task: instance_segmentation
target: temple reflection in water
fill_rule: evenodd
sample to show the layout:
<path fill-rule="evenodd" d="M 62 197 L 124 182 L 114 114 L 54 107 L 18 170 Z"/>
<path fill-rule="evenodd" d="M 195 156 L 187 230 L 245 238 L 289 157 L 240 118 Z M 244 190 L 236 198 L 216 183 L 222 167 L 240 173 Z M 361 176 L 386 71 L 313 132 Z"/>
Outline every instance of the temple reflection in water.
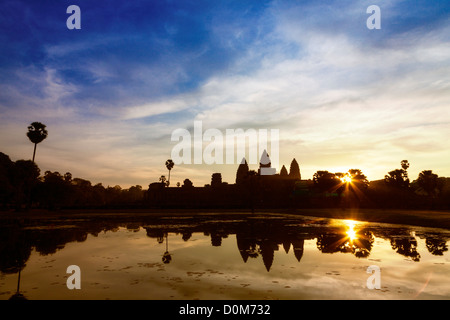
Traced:
<path fill-rule="evenodd" d="M 283 250 L 288 254 L 293 254 L 298 262 L 302 261 L 305 240 L 315 240 L 317 249 L 323 254 L 342 253 L 351 254 L 358 258 L 369 258 L 376 237 L 388 240 L 393 251 L 412 261 L 419 262 L 421 257 L 417 247 L 417 237 L 426 238 L 426 250 L 433 255 L 441 255 L 448 250 L 447 242 L 448 238 L 439 233 L 413 232 L 405 227 L 376 227 L 344 219 L 339 225 L 325 220 L 318 220 L 295 217 L 259 217 L 255 215 L 242 216 L 226 215 L 214 217 L 197 215 L 190 217 L 159 217 L 139 219 L 132 221 L 89 219 L 56 220 L 44 223 L 17 219 L 9 220 L 1 226 L 0 253 L 0 271 L 5 274 L 18 273 L 24 268 L 33 249 L 41 255 L 50 255 L 64 248 L 68 242 L 84 242 L 89 234 L 95 237 L 102 232 L 113 232 L 122 227 L 135 232 L 145 229 L 147 237 L 153 238 L 159 243 L 166 245 L 162 257 L 163 263 L 170 263 L 173 258 L 170 253 L 170 245 L 167 234 L 179 235 L 183 241 L 189 241 L 193 233 L 202 233 L 211 238 L 211 246 L 220 247 L 223 239 L 235 234 L 237 248 L 244 264 L 250 259 L 260 259 L 269 272 L 274 262 L 275 251 Z"/>

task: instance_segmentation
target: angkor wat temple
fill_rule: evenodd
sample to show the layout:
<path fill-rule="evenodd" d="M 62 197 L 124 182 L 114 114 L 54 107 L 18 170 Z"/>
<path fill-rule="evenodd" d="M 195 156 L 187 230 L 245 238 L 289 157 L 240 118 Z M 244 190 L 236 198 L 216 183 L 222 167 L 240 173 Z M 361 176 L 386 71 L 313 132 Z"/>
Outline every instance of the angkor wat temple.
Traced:
<path fill-rule="evenodd" d="M 168 187 L 164 181 L 150 184 L 147 196 L 147 202 L 150 206 L 168 208 L 246 208 L 250 209 L 259 208 L 273 208 L 288 207 L 296 205 L 304 200 L 309 191 L 308 185 L 312 182 L 301 180 L 299 165 L 295 159 L 292 160 L 289 173 L 284 165 L 278 174 L 271 165 L 269 156 L 265 150 L 261 157 L 258 171 L 250 170 L 245 157 L 238 167 L 234 185 L 222 182 L 221 173 L 212 174 L 211 184 L 200 187 L 193 186 L 190 180 L 186 179 L 183 184 L 176 187 Z"/>

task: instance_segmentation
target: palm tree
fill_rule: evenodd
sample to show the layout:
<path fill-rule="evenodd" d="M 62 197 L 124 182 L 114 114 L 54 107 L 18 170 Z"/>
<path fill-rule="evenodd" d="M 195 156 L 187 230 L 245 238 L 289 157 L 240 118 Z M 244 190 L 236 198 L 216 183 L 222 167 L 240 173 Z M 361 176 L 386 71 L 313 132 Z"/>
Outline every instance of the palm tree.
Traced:
<path fill-rule="evenodd" d="M 39 122 L 33 122 L 28 128 L 27 136 L 32 143 L 34 143 L 34 148 L 33 157 L 32 161 L 34 162 L 37 144 L 43 141 L 48 135 L 48 133 L 46 129 L 46 125 L 43 124 Z"/>
<path fill-rule="evenodd" d="M 171 170 L 174 166 L 174 161 L 173 163 L 172 159 L 168 159 L 165 163 L 166 167 L 169 171 L 168 179 L 167 184 L 170 185 L 170 172 Z"/>

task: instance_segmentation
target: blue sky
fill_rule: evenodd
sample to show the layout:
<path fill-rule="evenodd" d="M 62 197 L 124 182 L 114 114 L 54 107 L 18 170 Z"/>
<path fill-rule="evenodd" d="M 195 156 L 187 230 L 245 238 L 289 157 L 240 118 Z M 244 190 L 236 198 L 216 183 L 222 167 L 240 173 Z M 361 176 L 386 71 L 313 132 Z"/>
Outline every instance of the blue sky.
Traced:
<path fill-rule="evenodd" d="M 431 169 L 441 176 L 450 176 L 449 114 L 450 98 L 450 3 L 442 1 L 132 1 L 2 1 L 0 8 L 0 149 L 14 160 L 31 158 L 33 148 L 24 133 L 30 122 L 39 121 L 48 125 L 49 137 L 39 145 L 36 160 L 42 170 L 70 171 L 74 176 L 109 185 L 147 185 L 166 172 L 164 165 L 174 144 L 169 137 L 176 128 L 191 128 L 195 120 L 202 120 L 204 128 L 280 129 L 280 163 L 288 166 L 294 156 L 299 162 L 303 178 L 311 178 L 316 170 L 344 171 L 359 167 L 373 180 L 383 178 L 387 171 L 399 168 L 401 160 L 407 159 L 411 162 L 410 174 L 414 179 L 421 170 Z M 222 172 L 224 181 L 234 182 L 237 165 L 179 165 L 172 172 L 173 182 L 190 178 L 196 186 L 209 183 L 212 172 Z M 81 8 L 81 30 L 68 30 L 66 8 L 74 3 Z M 366 8 L 373 3 L 381 8 L 381 30 L 368 30 Z"/>

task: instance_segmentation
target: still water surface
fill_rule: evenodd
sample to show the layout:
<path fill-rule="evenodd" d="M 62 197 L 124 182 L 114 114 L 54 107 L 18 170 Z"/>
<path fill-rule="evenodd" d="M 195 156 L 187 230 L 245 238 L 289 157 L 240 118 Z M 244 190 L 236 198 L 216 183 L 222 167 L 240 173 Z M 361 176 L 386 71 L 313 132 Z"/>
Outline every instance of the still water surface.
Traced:
<path fill-rule="evenodd" d="M 450 299 L 450 255 L 448 249 L 450 231 L 446 230 L 397 225 L 367 223 L 355 221 L 281 215 L 227 215 L 199 216 L 187 216 L 117 219 L 54 219 L 43 222 L 11 221 L 0 227 L 0 300 L 10 299 L 18 290 L 28 299 L 337 299 Z M 69 274 L 65 272 L 70 264 L 81 268 L 81 290 L 68 290 L 66 283 Z M 380 268 L 381 289 L 367 289 L 367 268 L 373 264 Z"/>

